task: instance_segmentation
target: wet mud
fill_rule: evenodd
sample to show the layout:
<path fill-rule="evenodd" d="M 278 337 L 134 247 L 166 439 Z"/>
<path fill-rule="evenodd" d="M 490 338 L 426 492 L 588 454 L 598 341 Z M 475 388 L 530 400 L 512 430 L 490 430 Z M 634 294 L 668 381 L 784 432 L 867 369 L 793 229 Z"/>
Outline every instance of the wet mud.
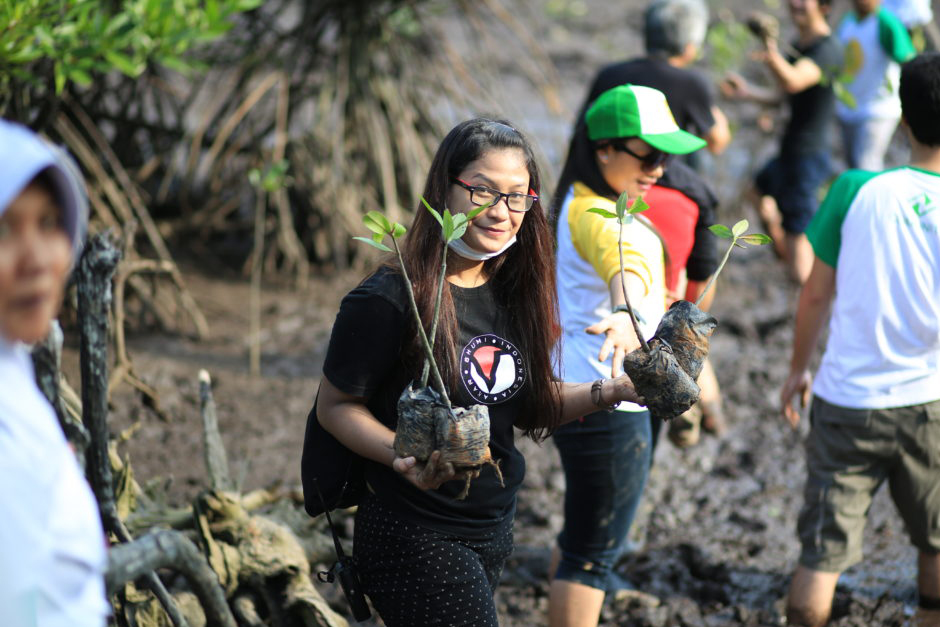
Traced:
<path fill-rule="evenodd" d="M 690 449 L 678 451 L 664 436 L 659 443 L 645 497 L 631 535 L 631 549 L 616 565 L 619 576 L 641 593 L 610 593 L 602 611 L 601 626 L 705 627 L 782 625 L 783 597 L 800 549 L 794 534 L 805 472 L 802 444 L 809 425 L 793 432 L 777 414 L 779 388 L 787 372 L 796 292 L 768 246 L 736 251 L 718 283 L 713 313 L 720 323 L 708 343 L 722 389 L 729 429 L 721 441 L 709 436 Z M 300 454 L 306 416 L 316 393 L 330 330 L 341 297 L 361 279 L 364 269 L 318 277 L 300 294 L 268 282 L 263 298 L 262 377 L 248 375 L 248 288 L 245 279 L 201 264 L 186 271 L 186 280 L 212 324 L 209 340 L 200 343 L 175 335 L 129 331 L 128 346 L 138 374 L 159 391 L 162 419 L 124 385 L 112 396 L 112 432 L 134 429 L 120 449 L 129 455 L 139 481 L 170 504 L 191 500 L 207 482 L 201 452 L 197 373 L 203 367 L 212 373 L 220 425 L 234 475 L 244 490 L 272 485 L 299 489 Z M 533 4 L 555 7 L 540 33 L 558 69 L 566 113 L 553 113 L 537 98 L 521 98 L 508 61 L 503 112 L 536 138 L 548 171 L 556 172 L 564 153 L 570 123 L 594 67 L 641 52 L 639 4 L 625 16 L 617 3 L 568 1 Z M 564 479 L 554 444 L 519 441 L 528 463 L 514 530 L 517 547 L 503 573 L 496 597 L 502 627 L 547 625 L 548 571 L 551 548 L 562 523 Z M 865 562 L 849 570 L 839 582 L 832 625 L 838 627 L 906 625 L 916 602 L 916 555 L 884 489 L 875 500 L 864 538 Z M 758 218 L 740 204 L 740 192 L 752 170 L 773 152 L 773 137 L 756 128 L 754 109 L 726 109 L 736 123 L 733 148 L 711 165 L 723 199 L 721 220 L 727 224 L 745 216 L 757 225 Z M 339 610 L 346 611 L 337 586 L 314 584 Z M 77 382 L 77 350 L 65 354 L 65 368 Z M 340 515 L 339 532 L 351 544 L 352 520 Z"/>

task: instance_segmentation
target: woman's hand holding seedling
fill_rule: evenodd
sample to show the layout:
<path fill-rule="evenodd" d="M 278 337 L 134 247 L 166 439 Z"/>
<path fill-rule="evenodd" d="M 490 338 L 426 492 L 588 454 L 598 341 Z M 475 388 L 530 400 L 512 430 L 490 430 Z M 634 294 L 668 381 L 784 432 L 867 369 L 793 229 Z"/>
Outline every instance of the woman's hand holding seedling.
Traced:
<path fill-rule="evenodd" d="M 643 397 L 638 394 L 630 377 L 624 373 L 614 378 L 606 380 L 602 386 L 601 395 L 605 401 L 611 401 L 630 402 L 642 405 L 646 405 Z"/>

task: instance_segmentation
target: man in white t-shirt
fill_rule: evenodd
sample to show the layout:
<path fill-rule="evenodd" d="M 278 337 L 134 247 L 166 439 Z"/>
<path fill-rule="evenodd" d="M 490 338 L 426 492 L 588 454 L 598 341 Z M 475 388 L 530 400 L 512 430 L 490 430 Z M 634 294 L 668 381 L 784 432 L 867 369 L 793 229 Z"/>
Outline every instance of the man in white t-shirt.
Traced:
<path fill-rule="evenodd" d="M 803 549 L 790 586 L 787 610 L 790 626 L 819 627 L 827 622 L 839 573 L 862 559 L 862 534 L 873 495 L 886 480 L 918 554 L 918 585 L 922 615 L 940 615 L 940 264 L 940 100 L 940 53 L 927 53 L 903 65 L 900 81 L 902 124 L 912 144 L 910 165 L 877 173 L 850 169 L 836 180 L 806 232 L 815 252 L 813 268 L 800 296 L 789 376 L 781 393 L 782 412 L 795 428 L 801 417 L 791 402 L 797 395 L 805 405 L 810 389 L 809 363 L 831 308 L 828 343 L 813 386 L 812 427 L 806 446 L 808 476 L 797 530 Z"/>
<path fill-rule="evenodd" d="M 109 610 L 105 594 L 106 543 L 95 500 L 52 409 L 37 386 L 27 345 L 44 339 L 62 301 L 65 284 L 83 236 L 87 206 L 79 176 L 68 157 L 24 127 L 0 119 L 0 513 L 0 627 L 103 627 Z"/>

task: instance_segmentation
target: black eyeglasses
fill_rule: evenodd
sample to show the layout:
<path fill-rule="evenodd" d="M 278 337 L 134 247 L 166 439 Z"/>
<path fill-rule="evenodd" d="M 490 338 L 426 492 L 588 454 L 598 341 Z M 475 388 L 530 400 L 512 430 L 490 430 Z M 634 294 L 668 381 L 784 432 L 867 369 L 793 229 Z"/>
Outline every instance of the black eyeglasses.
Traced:
<path fill-rule="evenodd" d="M 668 153 L 655 149 L 645 155 L 641 155 L 635 152 L 628 147 L 625 142 L 612 142 L 611 145 L 615 150 L 628 154 L 641 162 L 641 168 L 647 172 L 651 172 L 655 170 L 659 167 L 667 168 L 674 158 L 674 154 Z"/>
<path fill-rule="evenodd" d="M 495 205 L 505 198 L 506 204 L 509 210 L 516 212 L 527 212 L 538 199 L 538 195 L 525 194 L 517 192 L 511 193 L 505 193 L 483 186 L 477 186 L 471 185 L 460 179 L 456 178 L 452 181 L 470 192 L 470 201 L 474 206 Z"/>

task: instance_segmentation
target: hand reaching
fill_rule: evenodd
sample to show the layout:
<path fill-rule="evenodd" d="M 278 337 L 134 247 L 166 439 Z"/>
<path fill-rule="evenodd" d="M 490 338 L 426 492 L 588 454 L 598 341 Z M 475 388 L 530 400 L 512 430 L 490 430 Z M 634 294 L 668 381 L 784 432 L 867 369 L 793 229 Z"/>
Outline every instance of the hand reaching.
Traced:
<path fill-rule="evenodd" d="M 617 377 L 622 374 L 622 364 L 626 355 L 639 347 L 640 343 L 627 312 L 617 312 L 584 329 L 589 334 L 596 335 L 607 334 L 598 355 L 598 360 L 604 362 L 612 354 L 611 377 Z"/>
<path fill-rule="evenodd" d="M 735 99 L 739 100 L 748 98 L 750 92 L 748 88 L 748 82 L 740 75 L 733 72 L 728 72 L 723 80 L 719 83 L 719 87 L 724 97 L 731 99 Z"/>

